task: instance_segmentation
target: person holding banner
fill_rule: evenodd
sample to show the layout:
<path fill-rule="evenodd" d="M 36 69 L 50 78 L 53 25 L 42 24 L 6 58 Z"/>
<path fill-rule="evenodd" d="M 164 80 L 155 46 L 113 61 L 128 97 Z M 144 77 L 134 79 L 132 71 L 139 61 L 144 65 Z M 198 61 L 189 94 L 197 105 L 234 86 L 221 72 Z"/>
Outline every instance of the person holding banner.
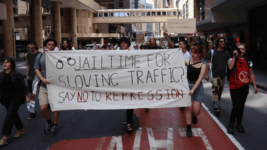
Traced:
<path fill-rule="evenodd" d="M 72 50 L 72 48 L 69 40 L 65 39 L 67 40 L 63 40 L 63 45 L 62 50 Z"/>
<path fill-rule="evenodd" d="M 134 109 L 127 109 L 126 112 L 126 121 L 124 121 L 124 125 L 128 126 L 127 127 L 127 132 L 130 133 L 133 131 L 132 125 L 133 121 L 133 115 Z M 120 46 L 119 50 L 127 50 L 129 51 L 130 50 L 129 46 L 130 48 L 130 42 L 128 38 L 124 38 L 124 37 L 120 39 L 119 46 Z"/>
<path fill-rule="evenodd" d="M 188 68 L 187 72 L 187 76 L 190 92 L 189 90 L 189 95 L 191 95 L 191 105 L 190 107 L 186 107 L 185 111 L 185 115 L 187 127 L 187 131 L 186 134 L 188 137 L 192 137 L 191 123 L 193 122 L 193 124 L 197 124 L 198 120 L 197 117 L 200 113 L 201 104 L 204 97 L 204 88 L 202 82 L 203 79 L 206 71 L 206 65 L 201 61 L 202 55 L 202 49 L 199 47 L 195 46 L 191 48 L 190 53 L 191 51 L 192 60 L 189 59 L 185 60 L 185 64 Z"/>
<path fill-rule="evenodd" d="M 35 67 L 35 72 L 38 77 L 40 78 L 41 82 L 40 86 L 39 97 L 40 108 L 43 115 L 46 120 L 47 124 L 45 128 L 44 133 L 47 134 L 51 133 L 51 135 L 55 135 L 57 130 L 57 124 L 59 116 L 59 111 L 54 111 L 53 114 L 53 122 L 50 117 L 50 113 L 48 109 L 49 102 L 48 97 L 47 87 L 46 85 L 51 83 L 46 79 L 46 68 L 45 57 L 45 53 L 50 51 L 54 51 L 55 45 L 57 45 L 57 41 L 56 43 L 55 39 L 49 38 L 43 43 L 45 43 L 47 50 L 43 54 L 39 54 L 36 59 L 34 69 Z M 65 45 L 64 49 L 67 48 L 65 43 Z M 63 44 L 64 46 L 64 42 L 66 42 L 68 41 L 64 41 Z M 39 63 L 40 61 L 40 65 Z"/>
<path fill-rule="evenodd" d="M 14 59 L 10 57 L 6 57 L 3 62 L 3 66 L 4 70 L 0 75 L 0 103 L 5 106 L 5 107 L 7 111 L 5 119 L 3 124 L 2 131 L 2 135 L 5 135 L 4 136 L 0 141 L 0 145 L 4 145 L 8 144 L 8 136 L 10 136 L 13 126 L 14 124 L 15 126 L 18 131 L 19 130 L 14 136 L 14 137 L 18 137 L 25 133 L 22 122 L 19 116 L 18 111 L 20 105 L 25 103 L 25 101 L 29 101 L 30 100 L 28 96 L 28 90 L 25 84 L 23 75 L 16 71 L 16 65 Z"/>
<path fill-rule="evenodd" d="M 148 48 L 146 49 L 163 49 L 161 47 L 157 46 L 156 41 L 156 39 L 154 38 L 150 38 L 150 42 L 149 40 L 150 45 L 146 47 Z"/>

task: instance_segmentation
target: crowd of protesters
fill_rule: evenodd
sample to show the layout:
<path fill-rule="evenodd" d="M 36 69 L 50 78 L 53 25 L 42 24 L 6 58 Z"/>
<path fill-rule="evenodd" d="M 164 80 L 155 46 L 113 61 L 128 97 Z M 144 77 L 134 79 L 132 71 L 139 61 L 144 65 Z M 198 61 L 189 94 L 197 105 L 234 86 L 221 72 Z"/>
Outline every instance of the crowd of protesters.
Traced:
<path fill-rule="evenodd" d="M 230 85 L 230 93 L 233 106 L 230 118 L 230 121 L 227 132 L 234 135 L 234 124 L 237 119 L 236 128 L 238 132 L 244 133 L 245 131 L 241 124 L 246 100 L 249 90 L 249 84 L 251 80 L 254 86 L 255 94 L 258 93 L 255 78 L 252 68 L 253 64 L 246 56 L 245 44 L 239 44 L 232 47 L 232 51 L 228 51 L 225 45 L 226 39 L 222 37 L 217 39 L 214 49 L 211 49 L 208 55 L 208 65 L 201 61 L 203 57 L 202 47 L 194 43 L 190 43 L 190 47 L 186 40 L 181 39 L 178 46 L 170 41 L 167 31 L 165 31 L 166 42 L 157 42 L 155 38 L 151 38 L 145 43 L 141 45 L 135 45 L 131 47 L 131 43 L 128 38 L 121 38 L 119 42 L 113 45 L 109 44 L 99 47 L 95 42 L 90 49 L 99 50 L 148 50 L 167 49 L 180 48 L 184 56 L 188 82 L 191 98 L 191 106 L 179 109 L 185 112 L 185 120 L 187 127 L 186 135 L 192 138 L 192 133 L 191 124 L 197 124 L 202 102 L 204 97 L 204 88 L 202 82 L 204 78 L 212 83 L 212 91 L 213 95 L 212 100 L 215 113 L 218 116 L 222 110 L 221 105 L 221 97 L 223 90 L 226 77 L 227 75 Z M 0 103 L 5 106 L 7 113 L 3 124 L 2 131 L 3 138 L 0 141 L 0 145 L 4 145 L 8 143 L 8 138 L 11 133 L 14 124 L 18 131 L 13 137 L 18 137 L 25 133 L 18 111 L 21 104 L 32 101 L 35 101 L 32 87 L 33 81 L 36 75 L 40 80 L 39 103 L 42 114 L 46 122 L 44 133 L 54 135 L 56 134 L 59 115 L 58 111 L 52 112 L 52 119 L 50 115 L 47 85 L 51 83 L 46 79 L 46 69 L 45 56 L 47 51 L 53 51 L 76 50 L 73 45 L 69 40 L 64 40 L 58 45 L 54 39 L 48 38 L 44 43 L 45 47 L 36 48 L 36 44 L 34 40 L 30 40 L 28 46 L 29 52 L 25 54 L 25 59 L 27 63 L 26 78 L 27 78 L 28 88 L 25 83 L 22 75 L 16 71 L 16 65 L 14 59 L 9 57 L 4 58 L 3 64 L 4 70 L 0 75 Z M 126 120 L 124 123 L 128 132 L 133 132 L 132 126 L 134 109 L 126 109 Z M 247 75 L 248 80 L 242 80 L 239 76 L 240 74 Z M 29 120 L 33 120 L 37 113 L 30 113 Z M 77 49 L 82 49 L 81 44 Z M 209 72 L 212 72 L 212 76 L 209 76 Z M 29 90 L 30 97 L 27 95 Z"/>

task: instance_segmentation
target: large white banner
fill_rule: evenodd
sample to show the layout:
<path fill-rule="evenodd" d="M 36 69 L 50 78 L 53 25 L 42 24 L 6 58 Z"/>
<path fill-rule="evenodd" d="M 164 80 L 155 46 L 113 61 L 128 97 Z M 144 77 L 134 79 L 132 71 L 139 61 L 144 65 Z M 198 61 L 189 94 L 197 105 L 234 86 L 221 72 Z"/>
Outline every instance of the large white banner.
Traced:
<path fill-rule="evenodd" d="M 174 107 L 191 106 L 191 96 L 188 95 L 189 91 L 188 83 L 186 75 L 183 54 L 181 50 L 175 49 L 167 50 L 153 50 L 131 51 L 126 50 L 116 51 L 109 50 L 87 51 L 86 50 L 74 51 L 46 52 L 46 64 L 47 78 L 51 83 L 48 87 L 49 102 L 53 111 L 58 110 L 93 109 L 124 109 L 147 108 L 159 108 Z"/>

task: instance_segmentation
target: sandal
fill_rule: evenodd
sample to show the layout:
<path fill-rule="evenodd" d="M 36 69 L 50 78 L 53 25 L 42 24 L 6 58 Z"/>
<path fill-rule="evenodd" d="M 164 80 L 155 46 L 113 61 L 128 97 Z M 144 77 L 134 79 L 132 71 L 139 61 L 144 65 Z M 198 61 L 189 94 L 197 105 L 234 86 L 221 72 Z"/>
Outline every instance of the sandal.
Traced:
<path fill-rule="evenodd" d="M 0 140 L 0 145 L 7 145 L 8 144 L 7 139 L 3 138 Z"/>
<path fill-rule="evenodd" d="M 127 131 L 128 133 L 132 133 L 133 130 L 132 125 L 133 124 L 127 124 Z"/>
<path fill-rule="evenodd" d="M 23 130 L 19 130 L 14 136 L 15 137 L 19 137 L 26 132 L 25 131 L 23 128 Z"/>

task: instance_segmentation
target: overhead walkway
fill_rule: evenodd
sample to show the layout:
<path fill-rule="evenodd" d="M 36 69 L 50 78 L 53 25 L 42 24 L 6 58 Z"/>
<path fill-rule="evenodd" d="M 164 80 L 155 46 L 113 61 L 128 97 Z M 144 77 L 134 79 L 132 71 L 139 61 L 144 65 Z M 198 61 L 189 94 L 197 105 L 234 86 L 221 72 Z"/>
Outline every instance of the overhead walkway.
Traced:
<path fill-rule="evenodd" d="M 168 19 L 172 19 L 177 18 L 178 12 L 178 10 L 174 8 L 161 8 L 159 9 L 110 9 L 98 10 L 97 13 L 94 13 L 92 23 L 100 24 L 101 23 L 115 24 L 134 23 L 166 23 Z M 180 16 L 182 16 L 181 13 Z"/>

